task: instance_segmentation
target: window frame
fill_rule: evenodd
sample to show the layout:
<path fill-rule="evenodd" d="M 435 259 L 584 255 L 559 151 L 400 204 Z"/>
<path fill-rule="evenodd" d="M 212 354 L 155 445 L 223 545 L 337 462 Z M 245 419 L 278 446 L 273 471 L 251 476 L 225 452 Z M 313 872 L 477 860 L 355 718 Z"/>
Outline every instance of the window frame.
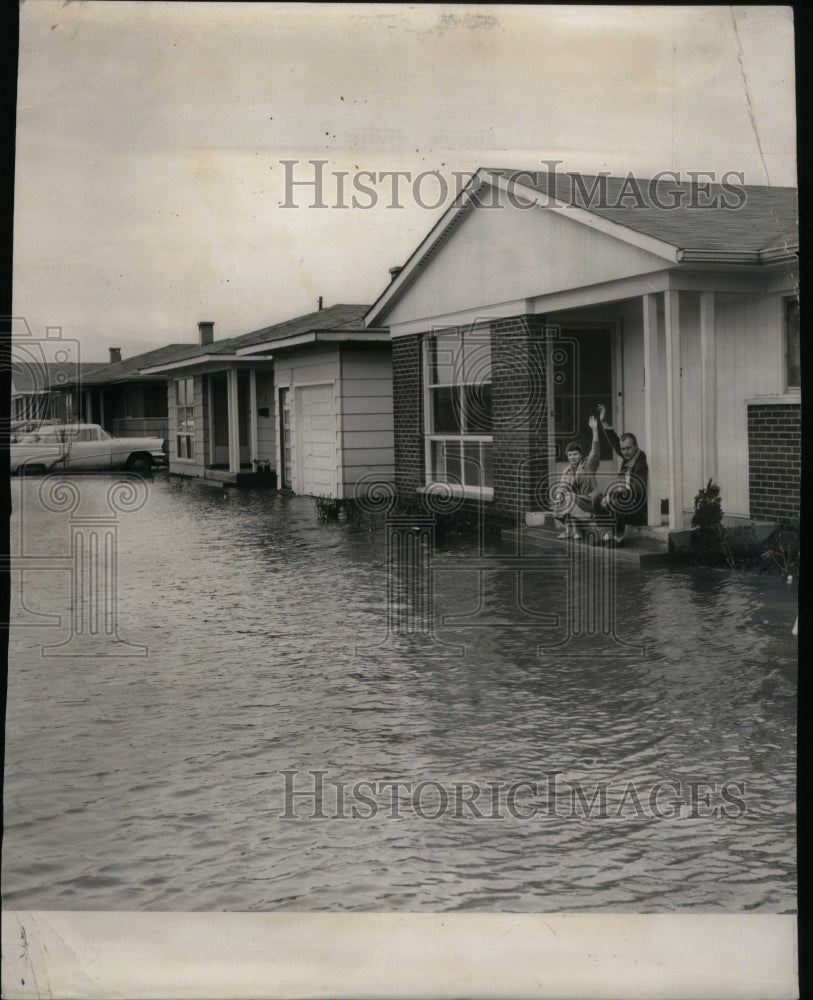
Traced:
<path fill-rule="evenodd" d="M 780 298 L 783 354 L 782 379 L 783 393 L 798 393 L 801 389 L 801 351 L 800 336 L 799 299 L 798 295 L 787 295 Z M 789 319 L 789 311 L 795 306 L 796 313 L 797 334 L 799 367 L 799 377 L 798 382 L 794 383 L 790 380 L 789 363 L 789 334 L 790 330 Z"/>
<path fill-rule="evenodd" d="M 447 432 L 436 432 L 434 428 L 436 388 L 452 387 L 458 390 L 458 406 L 462 422 L 465 426 L 467 407 L 463 393 L 467 386 L 489 385 L 493 395 L 493 369 L 492 365 L 490 323 L 467 326 L 453 326 L 436 329 L 423 338 L 422 349 L 424 449 L 424 467 L 425 489 L 439 484 L 451 489 L 453 494 L 479 499 L 492 500 L 494 496 L 493 473 L 493 402 L 491 419 L 492 427 L 489 433 L 475 431 L 467 433 L 462 428 L 459 434 Z M 484 334 L 488 334 L 489 352 L 489 376 L 487 380 L 438 381 L 434 381 L 434 349 L 439 337 L 457 336 L 464 375 L 466 366 L 465 347 L 467 334 L 482 340 Z M 460 483 L 449 482 L 446 450 L 444 446 L 444 479 L 437 478 L 435 472 L 435 449 L 437 445 L 446 445 L 451 442 L 459 443 Z M 479 453 L 480 483 L 469 483 L 466 479 L 467 463 L 464 458 L 466 444 L 477 444 Z M 484 448 L 487 444 L 491 446 L 491 482 L 487 485 L 482 482 L 485 477 L 486 466 Z"/>
<path fill-rule="evenodd" d="M 174 441 L 175 457 L 178 461 L 189 462 L 194 462 L 195 458 L 194 397 L 194 376 L 187 376 L 175 379 L 175 428 Z M 191 416 L 192 429 L 181 431 L 182 411 L 184 423 Z M 181 454 L 181 442 L 183 438 L 186 443 L 186 450 L 189 454 Z M 181 385 L 185 385 L 184 401 L 181 402 Z"/>

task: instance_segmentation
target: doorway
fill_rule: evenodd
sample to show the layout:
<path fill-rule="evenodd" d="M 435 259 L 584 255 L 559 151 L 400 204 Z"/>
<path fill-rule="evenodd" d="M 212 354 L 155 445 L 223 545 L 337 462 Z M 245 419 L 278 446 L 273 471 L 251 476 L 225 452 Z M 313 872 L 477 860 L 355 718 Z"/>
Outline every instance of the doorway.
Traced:
<path fill-rule="evenodd" d="M 585 454 L 590 448 L 591 434 L 588 422 L 590 415 L 596 415 L 599 404 L 605 404 L 608 423 L 615 424 L 615 331 L 611 327 L 583 329 L 563 329 L 559 337 L 552 341 L 549 356 L 549 387 L 552 383 L 553 411 L 553 438 L 556 462 L 564 462 L 566 445 L 571 441 L 579 441 Z M 604 435 L 599 435 L 602 461 L 613 459 L 612 449 Z"/>

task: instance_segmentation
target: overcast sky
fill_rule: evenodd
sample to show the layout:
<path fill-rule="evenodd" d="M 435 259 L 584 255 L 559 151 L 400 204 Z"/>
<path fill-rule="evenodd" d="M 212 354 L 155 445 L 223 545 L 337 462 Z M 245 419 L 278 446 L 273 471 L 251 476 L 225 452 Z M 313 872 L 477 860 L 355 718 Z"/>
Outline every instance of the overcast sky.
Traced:
<path fill-rule="evenodd" d="M 482 166 L 540 167 L 542 159 L 560 159 L 562 170 L 651 176 L 661 170 L 742 171 L 748 184 L 796 185 L 793 32 L 790 8 L 329 5 L 28 0 L 22 4 L 17 134 L 14 312 L 26 318 L 36 336 L 55 325 L 82 342 L 84 360 L 106 360 L 108 346 L 122 346 L 126 357 L 168 342 L 195 340 L 197 320 L 214 320 L 217 340 L 314 310 L 321 294 L 326 304 L 373 302 L 388 283 L 387 268 L 403 262 L 442 212 L 416 203 L 411 185 L 399 180 L 402 208 L 390 208 L 392 180 L 361 179 L 374 195 L 353 192 L 353 177 L 360 171 L 439 171 L 454 189 L 454 174 Z M 324 160 L 324 204 L 358 202 L 371 208 L 310 208 L 314 191 L 295 187 L 286 209 L 285 160 L 298 160 L 293 179 L 313 178 L 312 159 Z M 438 182 L 425 177 L 417 191 L 426 206 L 438 201 Z M 348 171 L 341 200 L 334 172 Z"/>

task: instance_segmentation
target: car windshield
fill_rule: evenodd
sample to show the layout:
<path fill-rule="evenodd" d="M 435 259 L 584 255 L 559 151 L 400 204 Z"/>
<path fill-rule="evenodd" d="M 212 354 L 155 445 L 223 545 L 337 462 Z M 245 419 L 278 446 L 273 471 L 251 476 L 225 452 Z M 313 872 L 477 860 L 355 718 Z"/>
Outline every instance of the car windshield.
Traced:
<path fill-rule="evenodd" d="M 113 440 L 112 435 L 111 435 L 103 429 L 99 427 L 99 438 L 102 440 Z"/>

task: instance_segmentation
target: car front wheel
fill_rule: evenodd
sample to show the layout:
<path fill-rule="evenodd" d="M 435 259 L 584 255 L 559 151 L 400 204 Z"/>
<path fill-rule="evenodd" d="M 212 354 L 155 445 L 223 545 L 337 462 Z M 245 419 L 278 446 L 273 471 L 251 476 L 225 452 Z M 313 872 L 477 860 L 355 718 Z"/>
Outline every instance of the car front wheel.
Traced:
<path fill-rule="evenodd" d="M 141 453 L 137 453 L 130 456 L 127 463 L 127 470 L 138 473 L 146 473 L 150 471 L 152 466 L 152 459 L 149 455 Z"/>

